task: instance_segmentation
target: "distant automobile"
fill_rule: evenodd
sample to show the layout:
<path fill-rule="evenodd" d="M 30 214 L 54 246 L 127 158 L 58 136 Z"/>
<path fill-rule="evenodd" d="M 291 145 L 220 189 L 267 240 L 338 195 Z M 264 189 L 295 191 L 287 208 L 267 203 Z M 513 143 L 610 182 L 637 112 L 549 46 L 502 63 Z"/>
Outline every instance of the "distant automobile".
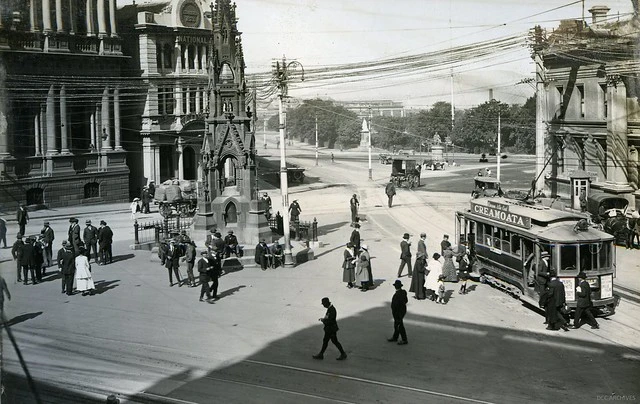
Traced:
<path fill-rule="evenodd" d="M 381 164 L 391 164 L 392 160 L 393 160 L 393 156 L 389 154 L 384 153 L 380 153 L 382 154 L 379 154 L 379 160 Z"/>
<path fill-rule="evenodd" d="M 501 159 L 506 159 L 508 157 L 507 154 L 502 154 L 501 157 Z"/>

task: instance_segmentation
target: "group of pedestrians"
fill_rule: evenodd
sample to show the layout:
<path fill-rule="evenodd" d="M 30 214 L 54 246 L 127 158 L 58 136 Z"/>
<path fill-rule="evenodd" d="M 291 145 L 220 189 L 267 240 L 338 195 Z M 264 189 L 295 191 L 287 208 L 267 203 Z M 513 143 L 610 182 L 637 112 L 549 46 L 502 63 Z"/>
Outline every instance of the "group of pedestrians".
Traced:
<path fill-rule="evenodd" d="M 103 265 L 112 262 L 112 252 L 113 232 L 104 220 L 101 220 L 99 229 L 92 225 L 91 220 L 86 220 L 86 226 L 81 235 L 78 219 L 71 217 L 69 221 L 69 227 L 66 238 L 62 242 L 56 256 L 56 262 L 62 277 L 62 292 L 72 296 L 74 292 L 74 281 L 76 285 L 76 290 L 85 295 L 93 292 L 95 288 L 91 274 L 90 260 L 92 251 L 94 255 L 94 262 Z M 23 234 L 28 220 L 28 213 L 23 212 L 22 205 L 18 211 L 19 224 L 22 223 L 21 229 L 17 236 L 11 250 L 12 256 L 16 263 L 17 282 L 21 282 L 25 285 L 29 284 L 29 274 L 32 286 L 42 281 L 48 268 L 54 265 L 53 256 L 53 248 L 55 237 L 55 232 L 50 226 L 49 221 L 45 221 L 39 235 L 28 236 Z"/>

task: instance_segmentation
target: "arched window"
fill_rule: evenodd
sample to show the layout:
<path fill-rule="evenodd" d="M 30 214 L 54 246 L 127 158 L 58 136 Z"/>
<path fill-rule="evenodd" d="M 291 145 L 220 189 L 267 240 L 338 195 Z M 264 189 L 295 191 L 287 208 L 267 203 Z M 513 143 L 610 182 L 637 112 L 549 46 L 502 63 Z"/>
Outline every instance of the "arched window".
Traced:
<path fill-rule="evenodd" d="M 225 225 L 227 225 L 231 223 L 236 223 L 238 222 L 237 213 L 237 209 L 236 205 L 232 202 L 230 202 L 226 205 L 224 216 L 225 214 Z"/>
<path fill-rule="evenodd" d="M 91 182 L 84 185 L 84 197 L 85 199 L 92 198 L 96 198 L 100 196 L 100 190 L 99 183 L 95 182 Z"/>

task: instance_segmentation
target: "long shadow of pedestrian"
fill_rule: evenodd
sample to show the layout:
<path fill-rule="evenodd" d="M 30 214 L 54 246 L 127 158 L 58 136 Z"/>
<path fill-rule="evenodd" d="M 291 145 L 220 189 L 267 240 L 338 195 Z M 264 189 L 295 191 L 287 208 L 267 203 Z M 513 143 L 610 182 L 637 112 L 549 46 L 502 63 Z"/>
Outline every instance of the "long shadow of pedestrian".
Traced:
<path fill-rule="evenodd" d="M 222 261 L 221 268 L 224 273 L 224 275 L 235 272 L 240 271 L 244 268 L 242 264 L 237 257 L 231 257 L 227 258 Z"/>
<path fill-rule="evenodd" d="M 471 285 L 467 287 L 466 290 L 467 293 L 471 292 L 476 291 L 477 285 Z"/>
<path fill-rule="evenodd" d="M 374 279 L 374 283 L 372 287 L 369 289 L 374 289 L 383 284 L 386 280 L 387 279 Z"/>
<path fill-rule="evenodd" d="M 52 271 L 43 276 L 42 280 L 39 282 L 43 283 L 61 279 L 62 277 L 62 275 L 59 271 L 55 270 L 55 272 Z"/>
<path fill-rule="evenodd" d="M 341 228 L 349 222 L 343 221 L 345 222 L 340 222 L 336 223 L 328 224 L 322 226 L 318 226 L 318 234 L 321 235 L 325 235 L 335 231 Z"/>
<path fill-rule="evenodd" d="M 454 290 L 446 290 L 445 293 L 444 298 L 444 302 L 447 303 L 453 298 L 452 296 L 454 292 Z"/>
<path fill-rule="evenodd" d="M 113 256 L 113 263 L 118 262 L 133 258 L 136 256 L 133 254 L 123 254 L 125 255 L 121 255 Z"/>
<path fill-rule="evenodd" d="M 217 294 L 218 299 L 221 299 L 232 295 L 239 291 L 241 289 L 247 287 L 244 285 L 239 285 L 239 286 L 232 288 Z"/>
<path fill-rule="evenodd" d="M 334 251 L 345 247 L 346 243 L 344 244 L 337 245 L 337 246 L 330 249 L 326 250 L 319 254 L 315 255 L 315 257 L 316 259 L 322 256 L 332 252 Z"/>
<path fill-rule="evenodd" d="M 108 281 L 100 280 L 102 281 L 96 281 L 94 282 L 95 288 L 94 294 L 101 294 L 105 292 L 118 286 L 120 286 L 114 283 L 121 281 L 120 280 L 116 280 Z"/>
<path fill-rule="evenodd" d="M 43 313 L 41 310 L 40 312 L 36 312 L 23 314 L 15 317 L 6 322 L 4 325 L 9 327 L 34 318 L 37 317 Z"/>

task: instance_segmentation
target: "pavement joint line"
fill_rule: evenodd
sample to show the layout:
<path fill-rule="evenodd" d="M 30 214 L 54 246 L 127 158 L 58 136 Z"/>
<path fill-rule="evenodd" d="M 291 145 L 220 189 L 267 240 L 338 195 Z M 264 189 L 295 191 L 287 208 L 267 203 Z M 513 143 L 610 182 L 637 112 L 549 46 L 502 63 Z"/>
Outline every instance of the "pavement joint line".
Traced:
<path fill-rule="evenodd" d="M 166 402 L 186 404 L 198 404 L 197 402 L 184 400 L 165 396 L 155 394 L 142 391 L 144 392 L 137 393 L 138 398 L 144 398 L 138 396 L 149 396 L 149 398 L 155 400 L 151 402 Z M 127 400 L 132 400 L 137 397 L 126 396 Z"/>
<path fill-rule="evenodd" d="M 244 362 L 280 368 L 320 375 L 355 381 L 403 390 L 407 390 L 435 396 L 443 397 L 468 402 L 483 404 L 497 404 L 497 403 L 460 396 L 429 390 L 379 381 L 334 373 L 327 372 L 280 364 L 253 360 L 248 359 L 243 361 Z"/>
<path fill-rule="evenodd" d="M 484 331 L 473 329 L 468 329 L 452 326 L 441 324 L 435 324 L 417 320 L 405 319 L 404 323 L 410 324 L 422 327 L 450 331 L 454 331 L 458 333 L 462 333 L 474 335 L 483 337 L 488 335 L 488 331 Z"/>
<path fill-rule="evenodd" d="M 571 350 L 591 353 L 592 354 L 601 354 L 605 353 L 605 349 L 592 348 L 576 345 L 572 345 L 559 341 L 541 340 L 537 338 L 526 336 L 522 336 L 512 335 L 506 334 L 508 335 L 503 336 L 503 339 L 512 341 L 521 342 L 531 343 L 535 345 L 544 345 L 549 347 L 566 349 Z"/>
<path fill-rule="evenodd" d="M 206 379 L 242 385 L 244 386 L 257 387 L 263 389 L 279 392 L 282 392 L 305 397 L 319 399 L 332 402 L 347 404 L 356 404 L 356 402 L 346 401 L 335 399 L 328 397 L 306 393 L 266 386 L 258 384 L 238 381 L 219 378 L 208 376 L 204 376 Z"/>

